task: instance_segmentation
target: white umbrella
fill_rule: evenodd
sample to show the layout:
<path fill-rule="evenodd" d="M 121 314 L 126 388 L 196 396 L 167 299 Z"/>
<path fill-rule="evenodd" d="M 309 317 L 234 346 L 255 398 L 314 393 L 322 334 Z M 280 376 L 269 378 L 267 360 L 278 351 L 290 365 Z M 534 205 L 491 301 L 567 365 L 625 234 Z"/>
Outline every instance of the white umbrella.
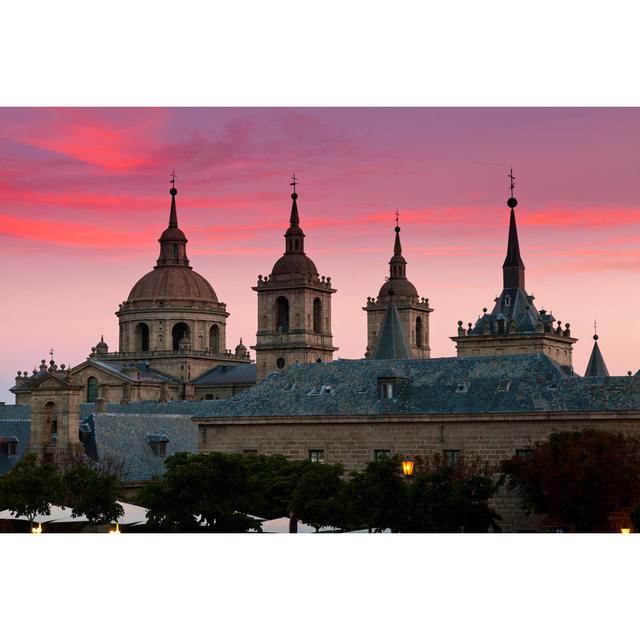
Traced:
<path fill-rule="evenodd" d="M 262 532 L 267 533 L 289 533 L 289 527 L 290 517 L 282 517 L 276 519 L 262 522 Z M 315 527 L 302 522 L 298 520 L 297 533 L 316 533 Z M 318 532 L 335 532 L 336 530 L 330 527 L 322 527 Z"/>
<path fill-rule="evenodd" d="M 124 514 L 117 519 L 118 524 L 122 525 L 145 524 L 147 521 L 147 516 L 148 510 L 140 506 L 128 503 L 120 502 L 117 503 L 123 508 Z"/>
<path fill-rule="evenodd" d="M 70 522 L 74 521 L 79 522 L 85 522 L 87 521 L 86 517 L 82 516 L 75 518 L 72 517 L 72 509 L 67 507 L 62 507 L 54 505 L 49 505 L 50 509 L 50 515 L 38 514 L 34 517 L 33 521 L 37 523 L 56 522 Z M 0 519 L 8 519 L 29 521 L 29 518 L 25 516 L 16 516 L 15 513 L 9 510 L 0 511 Z"/>

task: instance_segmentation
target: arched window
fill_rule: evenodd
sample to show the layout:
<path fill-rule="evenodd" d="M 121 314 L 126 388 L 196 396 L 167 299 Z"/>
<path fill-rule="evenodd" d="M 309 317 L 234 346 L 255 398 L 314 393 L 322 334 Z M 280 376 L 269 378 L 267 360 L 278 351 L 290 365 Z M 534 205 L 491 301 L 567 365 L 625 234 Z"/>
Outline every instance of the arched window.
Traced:
<path fill-rule="evenodd" d="M 57 439 L 57 424 L 56 407 L 54 402 L 50 401 L 44 405 L 44 415 L 45 421 L 44 427 L 46 440 L 51 441 Z"/>
<path fill-rule="evenodd" d="M 283 296 L 276 298 L 276 331 L 282 333 L 288 332 L 289 326 L 289 304 L 287 298 Z"/>
<path fill-rule="evenodd" d="M 215 324 L 211 326 L 209 334 L 209 350 L 214 353 L 220 353 L 220 333 L 218 325 Z"/>
<path fill-rule="evenodd" d="M 137 352 L 145 352 L 149 351 L 149 326 L 145 323 L 140 323 L 136 326 L 135 333 L 136 344 L 135 348 Z"/>
<path fill-rule="evenodd" d="M 188 325 L 185 323 L 182 322 L 175 324 L 172 330 L 173 348 L 174 351 L 178 351 L 180 346 L 180 341 L 184 338 L 189 339 L 190 333 Z"/>
<path fill-rule="evenodd" d="M 92 376 L 88 378 L 87 383 L 87 403 L 93 403 L 97 401 L 98 395 L 98 382 L 96 378 Z"/>
<path fill-rule="evenodd" d="M 423 345 L 423 335 L 422 318 L 417 316 L 415 324 L 415 328 L 416 346 L 421 349 Z"/>
<path fill-rule="evenodd" d="M 320 299 L 316 297 L 313 303 L 313 329 L 314 333 L 321 333 L 322 321 L 322 307 Z"/>

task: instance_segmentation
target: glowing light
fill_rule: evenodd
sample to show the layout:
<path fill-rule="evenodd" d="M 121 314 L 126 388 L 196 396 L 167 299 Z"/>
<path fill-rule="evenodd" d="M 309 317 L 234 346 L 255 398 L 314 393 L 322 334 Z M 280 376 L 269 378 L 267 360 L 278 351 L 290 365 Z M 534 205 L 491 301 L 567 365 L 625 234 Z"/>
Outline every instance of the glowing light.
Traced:
<path fill-rule="evenodd" d="M 119 530 L 119 525 L 120 524 L 116 523 L 115 529 L 110 530 L 109 533 L 110 534 L 119 534 L 123 533 Z"/>
<path fill-rule="evenodd" d="M 631 529 L 629 528 L 621 528 L 620 531 L 621 534 L 629 534 L 631 533 Z"/>
<path fill-rule="evenodd" d="M 42 532 L 42 526 L 39 522 L 37 527 L 32 527 L 31 532 L 33 534 L 41 534 Z"/>
<path fill-rule="evenodd" d="M 402 463 L 402 467 L 403 473 L 406 477 L 410 477 L 413 475 L 414 465 L 414 461 L 412 460 L 403 460 Z"/>

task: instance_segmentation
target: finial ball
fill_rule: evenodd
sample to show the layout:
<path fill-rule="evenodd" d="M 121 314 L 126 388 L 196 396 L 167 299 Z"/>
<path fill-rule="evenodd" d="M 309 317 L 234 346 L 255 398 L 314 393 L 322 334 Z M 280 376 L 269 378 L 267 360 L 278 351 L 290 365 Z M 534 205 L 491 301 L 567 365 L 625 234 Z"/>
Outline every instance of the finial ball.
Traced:
<path fill-rule="evenodd" d="M 177 189 L 174 187 L 173 186 L 170 190 L 170 194 L 173 196 L 175 196 L 177 193 Z"/>
<path fill-rule="evenodd" d="M 298 194 L 294 192 L 294 193 L 291 194 L 291 198 L 294 200 L 296 200 L 298 198 Z"/>
<path fill-rule="evenodd" d="M 596 333 L 593 337 L 594 340 L 597 341 L 599 337 Z"/>
<path fill-rule="evenodd" d="M 512 197 L 510 197 L 507 202 L 508 207 L 512 208 L 512 209 L 516 207 L 518 203 L 517 202 L 516 198 Z"/>
<path fill-rule="evenodd" d="M 400 227 L 398 226 L 396 226 L 394 230 L 395 230 L 396 233 L 399 233 L 400 231 Z"/>

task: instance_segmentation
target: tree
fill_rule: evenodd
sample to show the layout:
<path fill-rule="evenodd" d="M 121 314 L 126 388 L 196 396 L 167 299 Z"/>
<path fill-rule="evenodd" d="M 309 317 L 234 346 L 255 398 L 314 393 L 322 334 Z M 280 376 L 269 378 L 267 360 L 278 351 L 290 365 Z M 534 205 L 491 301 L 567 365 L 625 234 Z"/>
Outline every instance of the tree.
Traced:
<path fill-rule="evenodd" d="M 149 528 L 161 531 L 192 532 L 245 532 L 252 529 L 259 530 L 261 525 L 254 519 L 247 516 L 250 499 L 251 485 L 246 457 L 241 455 L 217 453 L 198 454 L 178 453 L 166 458 L 164 476 L 153 481 L 140 492 L 140 502 L 149 509 L 148 518 Z"/>
<path fill-rule="evenodd" d="M 302 476 L 312 463 L 306 460 L 291 460 L 281 455 L 259 456 L 245 456 L 245 464 L 249 476 L 250 490 L 248 512 L 269 519 L 276 518 L 289 515 L 289 508 L 293 493 Z"/>
<path fill-rule="evenodd" d="M 401 461 L 399 456 L 386 457 L 368 464 L 364 471 L 357 473 L 353 473 L 351 479 L 348 483 L 348 517 L 350 528 L 359 528 L 364 525 L 371 531 L 378 532 L 388 529 L 395 531 L 402 530 L 407 518 L 408 496 L 408 485 L 401 473 Z"/>
<path fill-rule="evenodd" d="M 291 499 L 290 510 L 294 516 L 315 527 L 316 531 L 325 526 L 343 528 L 345 520 L 345 482 L 342 477 L 343 471 L 342 465 L 336 465 L 313 463 L 307 469 L 301 477 Z"/>
<path fill-rule="evenodd" d="M 552 433 L 548 440 L 537 444 L 527 457 L 514 457 L 503 462 L 501 466 L 509 487 L 520 491 L 524 505 L 530 511 L 555 516 L 573 525 L 578 532 L 590 532 L 607 527 L 609 516 L 612 512 L 633 507 L 640 501 L 640 441 L 638 437 L 593 430 Z"/>
<path fill-rule="evenodd" d="M 37 515 L 50 515 L 50 505 L 63 505 L 63 494 L 61 478 L 58 468 L 52 463 L 39 464 L 34 454 L 27 454 L 5 475 L 0 477 L 0 509 L 9 509 L 19 516 L 28 518 L 32 524 Z"/>
<path fill-rule="evenodd" d="M 73 517 L 84 515 L 92 526 L 116 521 L 124 512 L 122 507 L 117 501 L 121 498 L 119 481 L 115 473 L 110 473 L 89 462 L 77 460 L 64 471 L 62 477 L 62 486 L 65 497 L 65 503 L 73 508 Z"/>

